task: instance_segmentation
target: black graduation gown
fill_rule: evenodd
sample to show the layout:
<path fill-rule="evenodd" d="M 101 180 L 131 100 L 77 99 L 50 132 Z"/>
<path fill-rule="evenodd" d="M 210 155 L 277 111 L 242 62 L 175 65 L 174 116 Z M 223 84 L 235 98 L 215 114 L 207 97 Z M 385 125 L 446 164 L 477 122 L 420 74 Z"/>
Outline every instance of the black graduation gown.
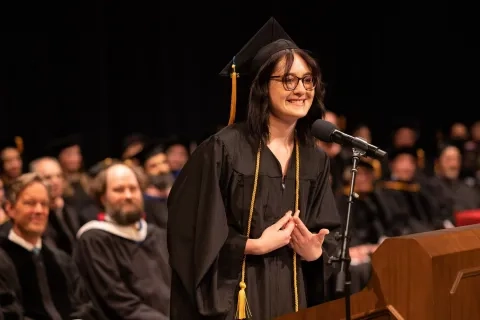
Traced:
<path fill-rule="evenodd" d="M 55 210 L 50 210 L 49 217 L 49 223 L 46 231 L 44 236 L 52 241 L 58 249 L 62 250 L 68 254 L 71 255 L 74 249 L 76 241 L 76 237 L 75 236 L 80 227 L 80 223 L 78 215 L 74 208 L 66 204 L 62 209 L 61 217 L 59 216 Z"/>
<path fill-rule="evenodd" d="M 114 320 L 165 320 L 169 319 L 170 268 L 168 266 L 168 253 L 166 249 L 166 231 L 149 224 L 147 234 L 144 240 L 139 242 L 133 241 L 107 231 L 94 227 L 89 227 L 93 223 L 109 223 L 105 222 L 93 221 L 84 226 L 80 231 L 74 258 L 85 281 L 92 300 L 102 315 L 97 319 Z"/>
<path fill-rule="evenodd" d="M 23 311 L 20 300 L 21 300 L 21 291 L 16 270 L 14 265 L 8 255 L 0 248 L 0 319 L 11 319 L 9 320 L 23 319 Z"/>
<path fill-rule="evenodd" d="M 392 181 L 384 181 L 382 187 L 379 191 L 383 199 L 387 202 L 392 214 L 390 221 L 391 227 L 389 228 L 390 236 L 400 236 L 410 234 L 420 233 L 442 228 L 443 222 L 437 217 L 438 208 L 428 192 L 425 192 L 419 184 L 414 182 Z"/>
<path fill-rule="evenodd" d="M 247 240 L 245 236 L 253 187 L 256 155 L 258 145 L 247 138 L 245 124 L 236 124 L 226 128 L 210 138 L 197 148 L 175 182 L 168 199 L 169 216 L 167 229 L 170 260 L 172 268 L 171 319 L 233 319 L 236 309 L 242 261 Z M 332 270 L 326 267 L 326 260 L 336 249 L 337 244 L 332 234 L 341 226 L 329 180 L 329 160 L 326 153 L 312 146 L 300 146 L 300 217 L 312 232 L 317 232 L 322 228 L 328 228 L 331 232 L 324 242 L 324 255 L 315 262 L 298 262 L 299 308 L 322 303 L 325 299 L 325 281 L 330 277 Z M 248 302 L 254 319 L 271 319 L 294 311 L 292 250 L 287 246 L 262 256 L 247 256 L 246 289 Z M 264 230 L 276 222 L 289 210 L 294 210 L 295 196 L 295 159 L 293 155 L 283 188 L 281 166 L 269 148 L 263 148 L 258 185 L 250 238 L 259 238 Z"/>
<path fill-rule="evenodd" d="M 440 176 L 436 176 L 431 178 L 428 185 L 431 191 L 431 193 L 435 195 L 436 199 L 445 203 L 446 211 L 442 216 L 447 219 L 453 222 L 454 220 L 454 213 L 466 210 L 470 210 L 480 208 L 480 194 L 477 189 L 468 185 L 462 180 L 452 180 Z"/>
<path fill-rule="evenodd" d="M 166 229 L 167 225 L 168 216 L 167 203 L 166 199 L 162 198 L 152 197 L 153 196 L 144 195 L 144 208 L 146 216 L 146 220 L 148 224 L 153 224 L 163 229 Z"/>
<path fill-rule="evenodd" d="M 93 199 L 89 196 L 87 192 L 84 188 L 82 183 L 78 180 L 76 181 L 71 181 L 70 184 L 73 190 L 73 195 L 65 197 L 65 201 L 69 206 L 73 207 L 76 212 L 82 212 L 85 207 L 93 203 L 94 203 Z M 80 177 L 80 179 L 84 179 L 84 177 Z"/>
<path fill-rule="evenodd" d="M 85 294 L 83 285 L 76 267 L 70 257 L 64 252 L 49 246 L 43 243 L 40 253 L 44 267 L 47 285 L 50 293 L 51 299 L 59 315 L 64 319 L 96 319 L 93 306 L 88 299 Z M 0 240 L 0 245 L 10 258 L 14 265 L 18 276 L 21 289 L 21 300 L 24 310 L 25 317 L 37 320 L 46 320 L 50 318 L 43 303 L 42 294 L 42 290 L 48 288 L 41 288 L 39 283 L 43 282 L 38 278 L 38 274 L 35 266 L 33 253 L 13 242 L 5 238 Z"/>
<path fill-rule="evenodd" d="M 367 244 L 377 244 L 382 237 L 388 236 L 388 220 L 390 216 L 389 210 L 385 202 L 377 191 L 376 190 L 360 195 L 359 199 L 355 200 L 352 209 L 350 217 L 350 231 L 351 235 L 350 246 L 352 247 Z M 342 194 L 344 195 L 339 196 L 337 203 L 339 212 L 344 224 L 346 221 L 348 206 L 348 195 Z"/>

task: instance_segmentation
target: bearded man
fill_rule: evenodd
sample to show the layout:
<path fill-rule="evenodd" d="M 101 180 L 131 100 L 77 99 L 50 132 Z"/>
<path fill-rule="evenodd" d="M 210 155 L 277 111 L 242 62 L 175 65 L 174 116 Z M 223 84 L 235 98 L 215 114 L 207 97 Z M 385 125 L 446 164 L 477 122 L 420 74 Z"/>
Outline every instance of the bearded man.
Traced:
<path fill-rule="evenodd" d="M 92 185 L 92 193 L 105 212 L 103 221 L 90 221 L 81 228 L 77 234 L 78 242 L 74 257 L 80 271 L 85 280 L 91 296 L 96 307 L 101 310 L 103 318 L 110 320 L 119 319 L 126 320 L 169 319 L 170 279 L 170 271 L 165 230 L 147 224 L 143 218 L 144 214 L 141 175 L 132 168 L 123 164 L 114 164 L 97 175 Z"/>

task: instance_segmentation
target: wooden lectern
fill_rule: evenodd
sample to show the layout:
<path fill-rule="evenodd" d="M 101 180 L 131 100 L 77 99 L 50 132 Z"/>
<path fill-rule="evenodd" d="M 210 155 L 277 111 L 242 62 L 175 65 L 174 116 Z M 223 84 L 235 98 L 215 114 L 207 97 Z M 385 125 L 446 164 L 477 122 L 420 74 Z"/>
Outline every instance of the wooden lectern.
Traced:
<path fill-rule="evenodd" d="M 351 310 L 352 320 L 380 319 L 413 320 L 471 320 L 480 319 L 480 224 L 457 228 L 387 239 L 372 256 L 372 276 L 366 288 L 362 291 L 351 296 Z M 345 308 L 343 298 L 283 316 L 277 320 L 336 320 L 345 319 Z"/>

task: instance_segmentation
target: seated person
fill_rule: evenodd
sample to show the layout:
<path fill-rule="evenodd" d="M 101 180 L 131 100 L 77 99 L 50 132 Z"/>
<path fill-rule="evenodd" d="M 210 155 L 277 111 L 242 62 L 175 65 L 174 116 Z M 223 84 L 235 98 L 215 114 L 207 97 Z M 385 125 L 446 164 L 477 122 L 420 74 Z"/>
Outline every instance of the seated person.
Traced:
<path fill-rule="evenodd" d="M 23 318 L 23 311 L 19 299 L 21 295 L 17 274 L 14 266 L 7 254 L 0 248 L 0 319 L 9 319 L 14 320 Z"/>
<path fill-rule="evenodd" d="M 24 317 L 37 320 L 48 319 L 60 320 L 65 319 L 95 319 L 91 305 L 85 298 L 79 275 L 71 258 L 65 253 L 49 245 L 42 240 L 42 236 L 47 227 L 50 202 L 50 196 L 48 188 L 37 174 L 29 173 L 19 177 L 11 184 L 7 196 L 6 210 L 12 221 L 12 226 L 7 237 L 0 239 L 0 245 L 12 261 L 18 276 L 24 312 Z"/>
<path fill-rule="evenodd" d="M 94 303 L 101 311 L 103 319 L 114 320 L 156 320 L 169 319 L 170 295 L 170 270 L 166 240 L 166 231 L 146 222 L 142 218 L 144 214 L 142 190 L 137 169 L 118 163 L 110 166 L 98 174 L 92 184 L 92 191 L 105 213 L 103 221 L 90 221 L 81 228 L 78 233 L 77 251 L 74 256 L 81 273 L 85 280 Z"/>

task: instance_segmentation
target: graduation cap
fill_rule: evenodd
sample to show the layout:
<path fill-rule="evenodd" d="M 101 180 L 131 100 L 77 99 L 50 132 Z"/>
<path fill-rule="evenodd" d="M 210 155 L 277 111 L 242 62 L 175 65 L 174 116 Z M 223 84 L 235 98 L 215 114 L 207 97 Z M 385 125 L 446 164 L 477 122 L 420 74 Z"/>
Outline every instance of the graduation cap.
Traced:
<path fill-rule="evenodd" d="M 152 140 L 147 142 L 141 151 L 133 157 L 133 158 L 137 159 L 142 166 L 143 166 L 148 159 L 158 154 L 166 153 L 166 150 L 162 141 L 158 140 Z"/>
<path fill-rule="evenodd" d="M 358 167 L 362 167 L 372 171 L 374 170 L 374 166 L 372 164 L 369 160 L 365 158 L 361 158 L 360 161 L 357 162 Z"/>
<path fill-rule="evenodd" d="M 373 171 L 376 180 L 381 179 L 382 175 L 382 166 L 381 162 L 377 159 L 369 158 L 361 158 L 359 165 L 369 169 Z"/>
<path fill-rule="evenodd" d="M 24 142 L 22 137 L 18 136 L 13 136 L 15 137 L 8 137 L 0 139 L 0 151 L 2 151 L 7 148 L 14 148 L 18 150 L 20 154 L 22 154 L 24 150 Z"/>
<path fill-rule="evenodd" d="M 362 157 L 357 163 L 357 167 L 362 167 L 374 173 L 375 178 L 379 178 L 379 175 L 378 170 L 381 170 L 380 165 L 381 165 L 379 161 L 375 159 L 368 158 Z M 352 167 L 351 163 L 345 167 L 345 171 L 346 170 L 350 172 Z"/>
<path fill-rule="evenodd" d="M 229 124 L 231 124 L 235 121 L 236 105 L 236 93 L 237 76 L 250 74 L 255 76 L 260 70 L 263 65 L 275 54 L 281 51 L 289 49 L 299 49 L 277 21 L 272 16 L 243 47 L 225 67 L 220 73 L 221 76 L 230 76 L 232 80 L 232 88 Z"/>
<path fill-rule="evenodd" d="M 124 138 L 122 142 L 122 153 L 130 146 L 137 143 L 144 144 L 148 140 L 147 136 L 141 133 L 132 133 Z"/>
<path fill-rule="evenodd" d="M 461 155 L 463 155 L 464 148 L 465 142 L 464 140 L 459 140 L 453 139 L 441 144 L 443 145 L 441 145 L 437 150 L 436 157 L 439 158 L 440 158 L 443 153 L 446 149 L 450 147 L 454 147 L 458 150 Z"/>
<path fill-rule="evenodd" d="M 98 174 L 112 165 L 117 163 L 121 163 L 119 160 L 110 158 L 107 158 L 97 163 L 88 169 L 87 173 L 91 178 L 95 178 Z"/>
<path fill-rule="evenodd" d="M 399 156 L 405 154 L 410 155 L 416 159 L 418 159 L 419 155 L 418 156 L 417 148 L 413 147 L 404 147 L 400 148 L 397 148 L 393 150 L 389 153 L 389 159 L 392 160 L 393 160 Z"/>
<path fill-rule="evenodd" d="M 420 135 L 420 128 L 421 126 L 418 120 L 410 118 L 400 117 L 400 118 L 396 120 L 393 124 L 393 132 L 394 136 L 397 132 L 397 131 L 403 128 L 405 128 L 409 129 L 413 131 L 418 135 L 416 136 Z"/>
<path fill-rule="evenodd" d="M 76 145 L 80 146 L 82 142 L 81 136 L 78 134 L 72 134 L 52 141 L 46 146 L 46 151 L 50 156 L 57 157 L 65 149 Z"/>

